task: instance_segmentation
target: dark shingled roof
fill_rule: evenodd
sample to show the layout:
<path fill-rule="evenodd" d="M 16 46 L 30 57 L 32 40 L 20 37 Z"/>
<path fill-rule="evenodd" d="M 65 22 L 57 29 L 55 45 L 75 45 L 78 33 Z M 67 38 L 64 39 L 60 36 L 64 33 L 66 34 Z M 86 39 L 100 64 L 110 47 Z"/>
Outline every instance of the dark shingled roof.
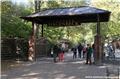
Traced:
<path fill-rule="evenodd" d="M 57 8 L 45 10 L 35 13 L 32 14 L 24 17 L 21 17 L 21 18 L 26 20 L 29 21 L 35 22 L 39 24 L 44 24 L 59 25 L 71 25 L 71 23 L 72 21 L 74 25 L 76 23 L 78 24 L 86 22 L 97 22 L 98 15 L 99 13 L 99 18 L 100 22 L 106 22 L 110 19 L 109 18 L 111 12 L 106 10 L 99 9 L 92 7 L 87 6 L 84 6 L 80 7 L 73 7 L 61 8 Z M 61 23 L 63 24 L 60 24 Z"/>

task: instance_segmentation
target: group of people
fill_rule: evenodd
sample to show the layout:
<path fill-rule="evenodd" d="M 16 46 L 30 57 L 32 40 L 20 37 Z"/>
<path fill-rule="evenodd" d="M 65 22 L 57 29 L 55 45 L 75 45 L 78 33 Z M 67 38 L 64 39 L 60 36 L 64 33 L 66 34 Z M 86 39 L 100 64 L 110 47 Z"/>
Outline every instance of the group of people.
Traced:
<path fill-rule="evenodd" d="M 86 46 L 82 46 L 82 44 L 79 44 L 79 45 L 72 48 L 73 54 L 73 59 L 76 59 L 77 57 L 77 49 L 78 51 L 78 57 L 81 58 L 82 58 L 82 52 L 83 54 L 83 58 L 86 58 L 86 64 L 92 64 L 91 58 L 93 53 L 93 58 L 94 56 L 94 43 L 93 45 L 87 44 L 87 48 Z"/>
<path fill-rule="evenodd" d="M 94 54 L 94 43 L 92 46 L 89 44 L 87 44 L 87 47 L 82 45 L 83 44 L 79 44 L 79 45 L 74 47 L 71 49 L 73 52 L 73 59 L 76 59 L 77 57 L 77 49 L 78 51 L 78 57 L 81 58 L 82 58 L 82 51 L 83 53 L 83 58 L 86 58 L 86 64 L 92 64 L 91 58 L 92 54 L 93 52 Z M 53 46 L 53 58 L 54 62 L 59 62 L 57 61 L 61 62 L 64 61 L 64 55 L 65 49 L 65 45 L 63 44 L 59 45 L 61 44 L 57 44 Z M 33 61 L 34 53 L 34 43 L 33 42 L 34 40 L 32 36 L 31 39 L 29 41 L 29 57 L 28 55 L 29 60 Z M 57 59 L 58 57 L 58 61 Z"/>
<path fill-rule="evenodd" d="M 73 59 L 76 59 L 77 57 L 77 50 L 78 48 L 78 52 L 79 58 L 83 58 L 82 57 L 81 53 L 84 47 L 80 44 L 78 46 L 74 46 L 71 50 L 73 51 Z M 86 51 L 84 53 L 87 51 L 84 49 Z M 84 55 L 83 56 L 84 58 Z"/>
<path fill-rule="evenodd" d="M 58 61 L 60 62 L 64 61 L 64 47 L 61 46 L 56 44 L 55 46 L 54 44 L 53 51 L 53 56 L 54 62 L 57 62 L 57 56 L 59 59 Z"/>
<path fill-rule="evenodd" d="M 92 59 L 92 55 L 94 52 L 94 43 L 93 45 L 87 44 L 87 46 L 82 46 L 84 45 L 80 44 L 79 45 L 72 48 L 71 50 L 73 53 L 73 59 L 76 59 L 77 57 L 77 54 L 78 56 L 79 58 L 83 58 L 81 57 L 86 58 L 86 64 L 92 64 L 91 57 Z M 58 62 L 59 60 L 59 62 L 64 61 L 64 47 L 63 47 L 60 45 L 56 45 L 58 44 L 54 45 L 53 50 L 53 56 L 54 62 Z M 78 54 L 77 53 L 77 49 L 78 50 Z M 83 57 L 82 55 L 83 52 Z M 58 61 L 57 59 L 58 56 Z"/>

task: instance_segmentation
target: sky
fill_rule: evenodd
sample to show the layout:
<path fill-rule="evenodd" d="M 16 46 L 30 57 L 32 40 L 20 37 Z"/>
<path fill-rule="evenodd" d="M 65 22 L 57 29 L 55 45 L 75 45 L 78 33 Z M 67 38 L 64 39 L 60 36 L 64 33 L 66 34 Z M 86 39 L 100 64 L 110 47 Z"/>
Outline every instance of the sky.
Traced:
<path fill-rule="evenodd" d="M 28 1 L 29 0 L 12 0 L 12 2 L 16 3 L 14 2 L 21 3 L 26 3 L 27 5 Z"/>

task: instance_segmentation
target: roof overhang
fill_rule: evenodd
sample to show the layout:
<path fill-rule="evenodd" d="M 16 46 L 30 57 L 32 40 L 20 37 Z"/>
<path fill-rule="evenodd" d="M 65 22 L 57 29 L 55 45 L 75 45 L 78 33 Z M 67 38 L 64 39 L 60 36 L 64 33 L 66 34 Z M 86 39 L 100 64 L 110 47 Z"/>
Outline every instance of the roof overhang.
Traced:
<path fill-rule="evenodd" d="M 61 8 L 57 8 L 45 10 L 35 13 L 32 14 L 24 17 L 21 17 L 22 19 L 36 23 L 41 24 L 46 24 L 50 26 L 65 26 L 80 25 L 82 23 L 97 22 L 98 22 L 98 17 L 99 19 L 99 21 L 102 22 L 107 22 L 109 21 L 110 13 L 112 12 L 105 10 L 99 9 L 92 7 L 85 6 L 81 7 L 75 7 Z"/>

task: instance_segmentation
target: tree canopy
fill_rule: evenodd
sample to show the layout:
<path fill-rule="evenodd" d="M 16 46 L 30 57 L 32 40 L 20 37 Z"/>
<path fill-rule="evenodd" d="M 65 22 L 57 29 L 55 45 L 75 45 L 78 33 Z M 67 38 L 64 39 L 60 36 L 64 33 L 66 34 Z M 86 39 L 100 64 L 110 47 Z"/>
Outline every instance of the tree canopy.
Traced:
<path fill-rule="evenodd" d="M 111 11 L 110 21 L 107 23 L 101 23 L 101 30 L 102 28 L 101 32 L 103 36 L 108 38 L 109 37 L 114 39 L 119 38 L 120 40 L 120 31 L 119 33 L 120 29 L 120 9 L 119 11 L 120 7 L 120 1 L 118 0 L 95 0 L 97 1 L 92 0 L 91 2 L 91 6 L 92 6 L 103 9 Z"/>
<path fill-rule="evenodd" d="M 2 27 L 1 32 L 1 36 L 4 37 L 21 37 L 26 38 L 30 35 L 28 35 L 31 29 L 31 25 L 27 23 L 25 23 L 22 19 L 21 21 L 20 16 L 24 16 L 29 14 L 31 13 L 30 8 L 26 8 L 25 5 L 21 4 L 20 5 L 13 3 L 10 1 L 2 1 L 1 4 L 1 29 Z"/>
<path fill-rule="evenodd" d="M 31 28 L 31 23 L 29 22 L 23 21 L 25 20 L 20 19 L 20 16 L 25 16 L 30 14 L 34 12 L 34 8 L 35 7 L 34 0 L 32 3 L 32 0 L 29 0 L 29 5 L 24 4 L 20 4 L 14 3 L 11 1 L 1 1 L 1 36 L 4 37 L 17 37 L 28 38 L 32 29 Z M 120 4 L 119 0 L 76 0 L 72 1 L 62 0 L 51 0 L 46 1 L 42 0 L 40 4 L 40 10 L 42 10 L 48 8 L 66 7 L 73 7 L 84 6 L 88 6 L 88 5 L 103 9 L 111 11 L 111 17 L 109 22 L 107 23 L 101 23 L 101 33 L 103 37 L 103 38 L 110 37 L 115 38 L 119 38 L 120 36 L 120 9 Z M 79 26 L 73 27 L 72 26 L 66 27 L 62 27 L 56 28 L 44 26 L 44 35 L 46 38 L 52 42 L 57 42 L 57 40 L 62 39 L 67 39 L 71 41 L 75 44 L 80 43 L 78 42 L 83 42 L 87 41 L 88 42 L 92 42 L 95 34 L 96 32 L 96 23 L 92 23 L 84 24 L 84 23 Z M 37 35 L 40 36 L 40 34 Z"/>

